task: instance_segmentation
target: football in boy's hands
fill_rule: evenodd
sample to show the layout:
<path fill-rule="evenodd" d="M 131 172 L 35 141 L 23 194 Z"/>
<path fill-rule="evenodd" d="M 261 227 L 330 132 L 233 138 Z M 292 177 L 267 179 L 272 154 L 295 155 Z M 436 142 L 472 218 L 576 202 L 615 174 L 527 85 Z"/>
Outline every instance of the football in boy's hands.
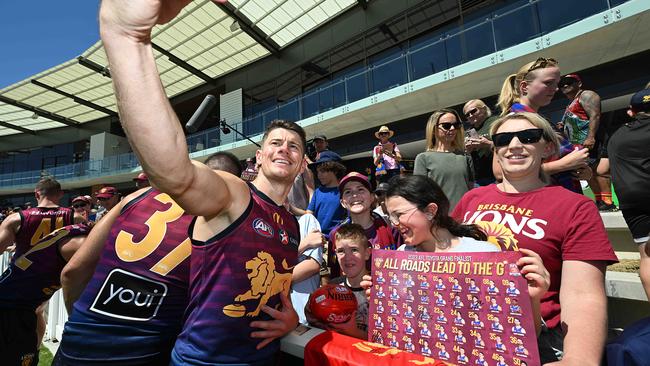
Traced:
<path fill-rule="evenodd" d="M 357 308 L 357 301 L 355 295 L 350 289 L 343 285 L 328 284 L 321 287 L 316 290 L 310 295 L 308 305 L 309 311 L 314 318 L 325 324 L 339 324 L 348 322 Z"/>

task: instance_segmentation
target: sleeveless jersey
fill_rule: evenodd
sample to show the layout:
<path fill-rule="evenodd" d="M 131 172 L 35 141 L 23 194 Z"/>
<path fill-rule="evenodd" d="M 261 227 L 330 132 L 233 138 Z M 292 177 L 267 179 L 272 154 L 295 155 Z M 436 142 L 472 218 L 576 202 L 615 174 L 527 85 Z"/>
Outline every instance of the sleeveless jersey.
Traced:
<path fill-rule="evenodd" d="M 88 234 L 90 228 L 84 224 L 66 226 L 49 234 L 40 240 L 26 252 L 21 255 L 14 255 L 10 265 L 0 277 L 0 308 L 11 308 L 29 310 L 34 310 L 44 302 L 50 299 L 54 292 L 61 287 L 60 276 L 62 270 L 66 263 L 60 252 L 60 244 L 74 237 Z"/>
<path fill-rule="evenodd" d="M 189 258 L 191 247 L 187 232 L 191 217 L 166 194 L 150 189 L 124 206 L 110 231 L 100 259 L 93 276 L 77 302 L 64 329 L 63 337 L 59 350 L 59 357 L 68 365 L 85 365 L 110 361 L 119 365 L 166 364 L 174 341 L 180 330 L 183 314 L 187 304 L 187 292 L 189 277 Z"/>
<path fill-rule="evenodd" d="M 580 97 L 582 93 L 581 91 L 566 108 L 562 121 L 564 124 L 564 131 L 571 144 L 582 144 L 588 136 L 589 130 L 589 118 L 586 112 L 580 102 Z"/>
<path fill-rule="evenodd" d="M 16 249 L 14 256 L 21 256 L 24 254 L 41 239 L 52 232 L 63 227 L 74 223 L 74 213 L 72 209 L 61 207 L 35 207 L 18 212 L 21 219 L 20 227 L 15 237 Z"/>
<path fill-rule="evenodd" d="M 296 219 L 281 206 L 276 205 L 270 198 L 249 184 L 251 192 L 251 200 L 244 213 L 224 231 L 204 242 L 192 239 L 190 298 L 185 324 L 172 353 L 172 363 L 180 365 L 249 364 L 272 361 L 280 346 L 279 338 L 260 350 L 254 348 L 262 340 L 249 337 L 252 331 L 258 330 L 248 325 L 255 320 L 270 320 L 269 316 L 260 310 L 263 304 L 273 308 L 280 304 L 280 293 L 289 291 L 293 266 L 297 263 L 297 248 L 300 236 Z M 194 220 L 189 230 L 192 238 Z"/>

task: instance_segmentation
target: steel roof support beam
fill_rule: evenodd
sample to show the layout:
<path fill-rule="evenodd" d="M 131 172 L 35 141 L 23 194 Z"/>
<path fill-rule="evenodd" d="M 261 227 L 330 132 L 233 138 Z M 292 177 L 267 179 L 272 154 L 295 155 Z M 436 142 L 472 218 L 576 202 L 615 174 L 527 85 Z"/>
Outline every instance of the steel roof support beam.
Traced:
<path fill-rule="evenodd" d="M 33 135 L 36 135 L 36 132 L 32 130 L 22 127 L 18 126 L 2 121 L 0 121 L 0 126 L 15 130 L 21 132 Z"/>
<path fill-rule="evenodd" d="M 368 7 L 368 0 L 357 0 L 357 3 L 364 9 L 362 10 L 366 10 Z"/>
<path fill-rule="evenodd" d="M 79 127 L 80 123 L 71 119 L 50 112 L 27 104 L 22 102 L 17 101 L 13 99 L 0 95 L 0 102 L 12 105 L 19 108 L 34 112 L 38 115 L 49 119 L 66 125 L 72 127 Z"/>
<path fill-rule="evenodd" d="M 280 46 L 250 20 L 243 14 L 238 11 L 234 6 L 229 3 L 219 3 L 215 2 L 214 4 L 237 22 L 242 30 L 275 56 L 279 58 L 280 52 Z"/>
<path fill-rule="evenodd" d="M 31 79 L 31 83 L 47 90 L 69 98 L 77 103 L 106 114 L 112 116 L 117 116 L 119 114 L 107 108 L 103 107 L 91 102 L 51 86 L 41 82 L 35 79 Z"/>
<path fill-rule="evenodd" d="M 181 59 L 174 55 L 169 51 L 163 48 L 152 42 L 151 43 L 153 48 L 160 53 L 166 56 L 173 63 L 205 81 L 210 84 L 215 84 L 215 80 L 200 70 L 187 63 L 186 61 Z"/>
<path fill-rule="evenodd" d="M 101 66 L 101 65 L 94 62 L 89 59 L 85 58 L 82 56 L 78 56 L 77 59 L 79 64 L 92 70 L 106 77 L 111 78 L 110 72 L 109 68 L 105 66 Z"/>

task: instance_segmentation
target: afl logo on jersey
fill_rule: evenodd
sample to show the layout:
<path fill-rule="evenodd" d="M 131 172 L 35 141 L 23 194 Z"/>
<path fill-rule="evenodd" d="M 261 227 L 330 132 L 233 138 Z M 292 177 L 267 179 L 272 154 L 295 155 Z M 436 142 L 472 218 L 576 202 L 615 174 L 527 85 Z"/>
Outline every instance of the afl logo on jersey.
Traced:
<path fill-rule="evenodd" d="M 260 218 L 256 218 L 253 222 L 253 229 L 260 235 L 264 237 L 270 238 L 273 237 L 273 232 L 274 234 L 273 228 L 263 220 Z"/>

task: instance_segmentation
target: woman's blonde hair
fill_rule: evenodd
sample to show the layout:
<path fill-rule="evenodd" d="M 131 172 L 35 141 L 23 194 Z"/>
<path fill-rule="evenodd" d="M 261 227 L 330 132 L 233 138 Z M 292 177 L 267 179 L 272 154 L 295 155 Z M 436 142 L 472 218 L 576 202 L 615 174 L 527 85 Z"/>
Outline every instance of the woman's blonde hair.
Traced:
<path fill-rule="evenodd" d="M 506 122 L 512 120 L 525 120 L 527 121 L 537 128 L 542 129 L 542 139 L 551 145 L 551 155 L 542 158 L 542 162 L 546 158 L 559 154 L 560 143 L 560 139 L 557 135 L 548 121 L 536 113 L 524 112 L 520 112 L 518 113 L 511 113 L 496 120 L 491 126 L 490 131 L 490 135 L 496 134 L 499 128 Z M 539 176 L 542 181 L 546 183 L 550 183 L 550 179 L 540 167 L 540 171 Z"/>
<path fill-rule="evenodd" d="M 478 99 L 472 99 L 465 103 L 464 107 L 463 108 L 463 113 L 466 114 L 468 108 L 471 104 L 475 104 L 478 108 L 482 108 L 485 109 L 486 113 L 486 118 L 488 118 L 493 115 L 491 110 L 482 100 Z"/>
<path fill-rule="evenodd" d="M 520 85 L 522 81 L 532 82 L 537 76 L 537 70 L 552 67 L 558 67 L 558 62 L 552 58 L 545 58 L 541 57 L 536 60 L 528 63 L 521 67 L 516 74 L 512 74 L 507 77 L 504 82 L 498 99 L 497 106 L 501 111 L 501 116 L 505 116 L 506 114 L 510 113 L 510 109 L 513 104 L 519 102 L 521 98 L 520 89 Z"/>
<path fill-rule="evenodd" d="M 442 116 L 446 114 L 453 114 L 455 117 L 457 122 L 461 123 L 461 127 L 457 130 L 457 134 L 454 140 L 453 148 L 457 151 L 464 151 L 464 140 L 465 132 L 459 114 L 455 110 L 451 109 L 441 109 L 433 112 L 429 119 L 427 123 L 426 130 L 426 136 L 427 146 L 426 151 L 435 151 L 436 145 L 436 129 L 439 121 Z"/>

